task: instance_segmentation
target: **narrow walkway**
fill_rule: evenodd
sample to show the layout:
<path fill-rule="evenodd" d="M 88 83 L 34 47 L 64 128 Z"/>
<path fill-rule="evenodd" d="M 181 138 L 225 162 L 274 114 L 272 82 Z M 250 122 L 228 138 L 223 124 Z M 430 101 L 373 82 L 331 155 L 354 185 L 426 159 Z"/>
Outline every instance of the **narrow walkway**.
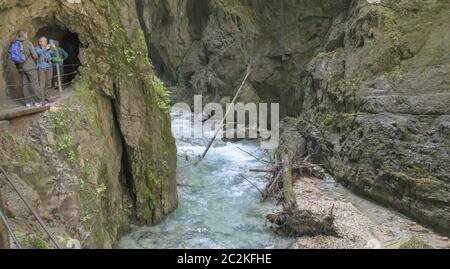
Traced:
<path fill-rule="evenodd" d="M 51 99 L 54 101 L 45 106 L 41 107 L 34 107 L 28 108 L 26 107 L 18 101 L 13 100 L 9 99 L 2 103 L 0 107 L 0 129 L 7 127 L 9 125 L 9 121 L 22 117 L 29 116 L 49 110 L 51 106 L 55 103 L 72 95 L 73 91 L 72 86 L 68 86 L 64 88 L 61 98 L 57 90 L 52 90 L 50 93 Z"/>

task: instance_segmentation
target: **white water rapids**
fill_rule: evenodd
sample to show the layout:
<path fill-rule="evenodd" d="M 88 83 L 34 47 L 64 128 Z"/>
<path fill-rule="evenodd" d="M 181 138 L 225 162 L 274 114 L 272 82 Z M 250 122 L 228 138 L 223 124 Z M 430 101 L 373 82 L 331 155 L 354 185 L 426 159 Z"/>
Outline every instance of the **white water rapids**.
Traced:
<path fill-rule="evenodd" d="M 185 160 L 185 152 L 192 156 L 198 156 L 202 154 L 208 142 L 207 138 L 199 139 L 183 138 L 177 140 L 178 154 L 178 164 L 177 175 L 180 204 L 178 209 L 159 225 L 151 227 L 133 227 L 132 232 L 121 240 L 119 247 L 124 248 L 164 249 L 205 248 L 209 249 L 224 248 L 238 249 L 245 248 L 287 248 L 292 244 L 293 240 L 286 237 L 275 235 L 265 221 L 265 215 L 279 209 L 271 202 L 260 203 L 260 192 L 240 175 L 245 176 L 260 188 L 264 189 L 265 181 L 253 174 L 249 174 L 249 168 L 262 167 L 260 163 L 241 149 L 259 156 L 263 154 L 257 142 L 223 142 L 219 137 L 203 162 L 196 166 Z M 173 115 L 173 129 L 174 133 L 181 132 L 186 125 L 192 120 Z"/>

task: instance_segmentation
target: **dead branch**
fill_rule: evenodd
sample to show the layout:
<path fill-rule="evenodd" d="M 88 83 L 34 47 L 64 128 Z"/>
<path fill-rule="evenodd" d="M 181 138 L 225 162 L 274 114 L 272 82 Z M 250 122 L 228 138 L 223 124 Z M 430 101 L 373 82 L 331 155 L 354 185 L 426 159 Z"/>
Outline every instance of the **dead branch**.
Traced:
<path fill-rule="evenodd" d="M 254 183 L 245 177 L 241 175 L 240 175 L 241 177 L 254 187 L 262 194 L 260 195 L 264 195 L 264 192 Z"/>
<path fill-rule="evenodd" d="M 248 171 L 256 173 L 272 173 L 277 171 L 273 169 L 268 170 L 266 169 L 251 169 Z"/>
<path fill-rule="evenodd" d="M 281 195 L 280 197 L 282 186 L 280 180 L 282 173 L 279 171 L 276 176 L 272 178 L 266 186 L 263 197 L 263 201 L 270 197 L 279 198 L 281 198 Z M 280 201 L 280 199 L 275 199 L 278 201 Z"/>
<path fill-rule="evenodd" d="M 273 162 L 266 160 L 260 158 L 251 153 L 246 151 L 243 149 L 239 147 L 238 148 L 239 150 L 245 153 L 254 158 L 258 161 L 263 163 L 268 164 L 274 165 L 274 162 Z"/>

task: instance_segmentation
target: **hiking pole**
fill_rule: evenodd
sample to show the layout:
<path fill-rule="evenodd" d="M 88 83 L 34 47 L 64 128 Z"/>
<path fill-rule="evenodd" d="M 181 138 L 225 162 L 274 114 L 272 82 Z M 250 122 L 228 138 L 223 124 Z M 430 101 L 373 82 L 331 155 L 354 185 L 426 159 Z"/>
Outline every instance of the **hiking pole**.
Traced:
<path fill-rule="evenodd" d="M 7 181 L 18 195 L 21 200 L 23 201 L 26 206 L 31 212 L 45 232 L 57 249 L 62 249 L 58 242 L 47 226 L 44 222 L 39 216 L 36 211 L 28 202 L 18 188 L 11 179 L 3 168 L 4 167 L 0 166 L 0 171 L 5 177 Z"/>

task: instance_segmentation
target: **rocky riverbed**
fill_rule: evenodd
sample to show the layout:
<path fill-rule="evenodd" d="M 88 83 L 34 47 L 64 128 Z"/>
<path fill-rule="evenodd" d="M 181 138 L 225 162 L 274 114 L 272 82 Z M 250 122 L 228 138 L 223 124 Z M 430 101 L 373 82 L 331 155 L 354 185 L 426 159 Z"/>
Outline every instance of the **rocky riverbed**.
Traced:
<path fill-rule="evenodd" d="M 307 249 L 355 249 L 367 248 L 371 249 L 392 248 L 450 248 L 450 242 L 447 237 L 441 236 L 400 214 L 392 210 L 380 206 L 370 201 L 355 195 L 330 178 L 322 179 L 304 177 L 297 180 L 294 186 L 299 207 L 317 213 L 328 213 L 334 205 L 335 224 L 340 237 L 323 236 L 307 237 L 298 238 L 292 248 Z"/>

